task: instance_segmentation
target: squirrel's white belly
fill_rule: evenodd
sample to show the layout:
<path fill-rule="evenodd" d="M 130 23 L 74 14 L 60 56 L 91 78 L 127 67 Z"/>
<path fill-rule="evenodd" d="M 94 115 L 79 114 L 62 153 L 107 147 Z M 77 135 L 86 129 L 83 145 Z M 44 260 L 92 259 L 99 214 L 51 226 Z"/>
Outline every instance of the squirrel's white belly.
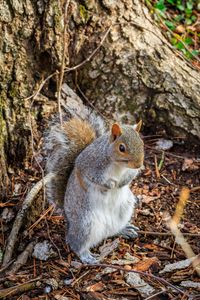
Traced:
<path fill-rule="evenodd" d="M 113 189 L 101 194 L 98 189 L 98 191 L 94 189 L 90 196 L 95 200 L 95 208 L 92 213 L 92 222 L 90 238 L 88 242 L 88 246 L 91 247 L 96 245 L 104 239 L 110 236 L 118 234 L 127 224 L 130 220 L 132 215 L 134 206 L 135 198 L 130 190 L 128 185 L 120 189 Z"/>

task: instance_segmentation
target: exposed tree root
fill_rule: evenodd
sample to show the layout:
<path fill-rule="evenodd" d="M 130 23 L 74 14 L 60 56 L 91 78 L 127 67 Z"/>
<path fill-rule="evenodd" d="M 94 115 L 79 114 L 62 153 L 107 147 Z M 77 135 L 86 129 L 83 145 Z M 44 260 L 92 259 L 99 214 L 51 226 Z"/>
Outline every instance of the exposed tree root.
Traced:
<path fill-rule="evenodd" d="M 24 201 L 21 209 L 18 213 L 15 220 L 10 234 L 8 238 L 7 244 L 4 256 L 3 261 L 2 267 L 6 266 L 12 258 L 12 256 L 15 244 L 17 240 L 18 233 L 21 227 L 25 216 L 33 201 L 39 192 L 42 188 L 42 187 L 55 175 L 51 173 L 47 175 L 36 184 L 31 190 L 26 197 Z"/>

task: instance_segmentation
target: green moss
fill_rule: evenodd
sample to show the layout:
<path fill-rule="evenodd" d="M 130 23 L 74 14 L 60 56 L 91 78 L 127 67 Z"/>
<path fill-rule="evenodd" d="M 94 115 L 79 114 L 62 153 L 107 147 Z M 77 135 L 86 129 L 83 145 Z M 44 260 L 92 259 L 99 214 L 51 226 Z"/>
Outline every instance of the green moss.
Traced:
<path fill-rule="evenodd" d="M 90 17 L 89 12 L 86 8 L 85 6 L 81 5 L 79 5 L 79 13 L 83 23 L 86 24 L 88 22 L 89 18 Z"/>
<path fill-rule="evenodd" d="M 17 85 L 13 82 L 10 87 L 9 91 L 8 92 L 9 97 L 13 99 L 20 97 L 19 96 L 18 86 L 15 86 Z"/>
<path fill-rule="evenodd" d="M 55 0 L 57 1 L 52 1 L 52 6 L 54 13 L 54 19 L 55 29 L 56 33 L 62 33 L 63 31 L 64 26 L 62 25 L 64 25 L 63 18 L 64 17 L 62 12 L 61 7 L 59 4 L 59 1 Z"/>
<path fill-rule="evenodd" d="M 1 93 L 0 96 L 0 150 L 2 146 L 3 146 L 5 138 L 6 126 L 5 119 L 4 121 L 3 114 L 3 109 L 5 101 L 5 97 L 4 93 Z"/>

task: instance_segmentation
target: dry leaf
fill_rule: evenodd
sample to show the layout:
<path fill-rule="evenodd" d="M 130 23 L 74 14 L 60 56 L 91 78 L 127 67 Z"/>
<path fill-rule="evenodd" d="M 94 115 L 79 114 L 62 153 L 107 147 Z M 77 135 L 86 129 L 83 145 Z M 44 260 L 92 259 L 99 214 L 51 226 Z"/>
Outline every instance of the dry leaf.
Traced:
<path fill-rule="evenodd" d="M 178 25 L 176 28 L 176 32 L 179 33 L 184 33 L 185 31 L 185 27 L 182 25 Z"/>
<path fill-rule="evenodd" d="M 91 292 L 102 291 L 104 288 L 104 284 L 101 282 L 99 282 L 97 283 L 87 287 L 86 290 L 87 292 Z"/>
<path fill-rule="evenodd" d="M 198 168 L 200 167 L 196 164 L 195 163 L 193 159 L 189 159 L 185 158 L 182 166 L 182 171 L 189 170 L 187 171 L 192 171 L 200 169 Z"/>
<path fill-rule="evenodd" d="M 160 265 L 160 262 L 157 257 L 154 257 L 150 258 L 146 258 L 143 260 L 134 265 L 134 270 L 141 271 L 145 272 L 146 271 L 150 269 L 150 268 L 155 270 L 155 269 L 157 270 Z"/>

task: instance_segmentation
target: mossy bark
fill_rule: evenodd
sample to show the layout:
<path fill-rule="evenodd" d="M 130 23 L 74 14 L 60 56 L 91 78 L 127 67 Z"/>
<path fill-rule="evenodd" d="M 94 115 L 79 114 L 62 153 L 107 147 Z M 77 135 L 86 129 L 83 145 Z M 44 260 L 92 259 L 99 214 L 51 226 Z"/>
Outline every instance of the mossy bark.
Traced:
<path fill-rule="evenodd" d="M 32 100 L 24 100 L 33 93 L 33 89 L 38 85 L 41 79 L 59 67 L 62 54 L 62 38 L 63 24 L 62 1 L 53 0 L 49 1 L 32 1 L 28 0 L 24 1 L 15 1 L 3 0 L 0 4 L 0 30 L 1 34 L 0 45 L 0 171 L 0 197 L 4 196 L 9 189 L 8 173 L 13 172 L 13 168 L 21 166 L 30 152 L 30 128 L 29 111 Z M 38 106 L 33 115 L 36 120 L 40 112 Z"/>

